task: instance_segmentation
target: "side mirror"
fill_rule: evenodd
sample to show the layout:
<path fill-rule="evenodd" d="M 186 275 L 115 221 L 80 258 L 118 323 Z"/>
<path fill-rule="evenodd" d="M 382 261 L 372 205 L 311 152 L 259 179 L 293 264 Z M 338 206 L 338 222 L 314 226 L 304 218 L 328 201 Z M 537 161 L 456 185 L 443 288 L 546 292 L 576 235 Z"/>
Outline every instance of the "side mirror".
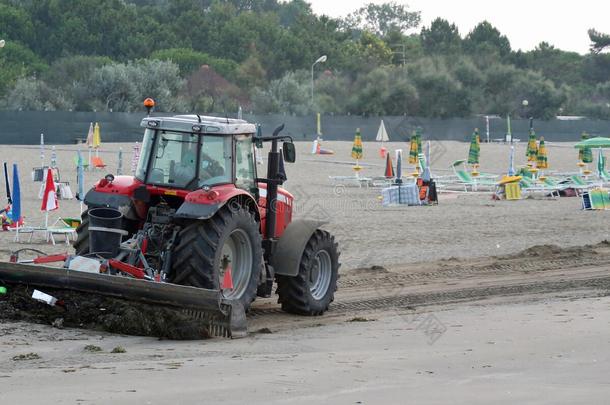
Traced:
<path fill-rule="evenodd" d="M 282 146 L 283 156 L 285 161 L 289 163 L 294 163 L 296 160 L 296 149 L 294 143 L 290 142 L 284 142 Z"/>

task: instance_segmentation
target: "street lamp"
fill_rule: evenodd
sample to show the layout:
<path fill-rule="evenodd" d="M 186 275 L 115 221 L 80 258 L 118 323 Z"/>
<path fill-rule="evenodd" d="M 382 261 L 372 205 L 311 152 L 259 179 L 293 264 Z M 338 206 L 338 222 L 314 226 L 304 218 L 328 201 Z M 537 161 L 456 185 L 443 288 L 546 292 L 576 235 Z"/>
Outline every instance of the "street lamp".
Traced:
<path fill-rule="evenodd" d="M 326 62 L 327 58 L 327 55 L 324 55 L 320 57 L 312 64 L 311 69 L 311 97 L 312 107 L 314 104 L 314 68 L 316 64 Z"/>

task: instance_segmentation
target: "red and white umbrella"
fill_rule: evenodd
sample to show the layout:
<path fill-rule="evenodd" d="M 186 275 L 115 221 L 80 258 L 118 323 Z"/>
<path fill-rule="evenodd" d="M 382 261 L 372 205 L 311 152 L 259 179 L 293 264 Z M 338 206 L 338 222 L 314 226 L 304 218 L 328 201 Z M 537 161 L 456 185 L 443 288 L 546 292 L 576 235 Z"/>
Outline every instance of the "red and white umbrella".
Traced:
<path fill-rule="evenodd" d="M 48 212 L 59 208 L 57 196 L 56 191 L 56 186 L 54 182 L 53 177 L 52 169 L 49 168 L 47 173 L 45 186 L 42 200 L 41 211 Z"/>

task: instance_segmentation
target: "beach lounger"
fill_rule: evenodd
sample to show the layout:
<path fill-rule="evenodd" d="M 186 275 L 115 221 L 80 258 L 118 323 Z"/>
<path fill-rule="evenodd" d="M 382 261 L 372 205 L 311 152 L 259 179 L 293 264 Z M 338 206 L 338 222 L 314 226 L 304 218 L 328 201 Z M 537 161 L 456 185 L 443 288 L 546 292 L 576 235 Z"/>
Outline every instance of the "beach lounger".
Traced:
<path fill-rule="evenodd" d="M 560 197 L 560 188 L 550 186 L 544 183 L 538 183 L 531 179 L 527 177 L 523 177 L 520 182 L 521 188 L 524 194 L 528 196 L 533 196 L 536 194 L 542 194 L 546 197 Z"/>
<path fill-rule="evenodd" d="M 93 156 L 91 162 L 93 167 L 97 169 L 103 169 L 107 166 L 100 157 L 96 156 Z"/>
<path fill-rule="evenodd" d="M 583 209 L 588 210 L 610 210 L 610 197 L 609 190 L 605 188 L 594 188 L 582 194 L 582 203 Z"/>
<path fill-rule="evenodd" d="M 329 179 L 333 185 L 355 185 L 359 187 L 366 186 L 367 188 L 372 185 L 372 179 L 370 178 L 358 176 L 329 176 Z"/>

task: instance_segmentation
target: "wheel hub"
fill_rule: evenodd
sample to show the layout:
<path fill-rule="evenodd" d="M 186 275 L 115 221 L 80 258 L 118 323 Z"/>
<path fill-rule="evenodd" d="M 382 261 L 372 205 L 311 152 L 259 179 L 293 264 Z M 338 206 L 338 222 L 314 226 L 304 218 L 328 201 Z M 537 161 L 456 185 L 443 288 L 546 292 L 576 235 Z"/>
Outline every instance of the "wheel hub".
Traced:
<path fill-rule="evenodd" d="M 325 250 L 321 250 L 316 253 L 310 273 L 310 277 L 309 281 L 310 287 L 310 291 L 314 299 L 319 300 L 323 298 L 327 293 L 331 283 L 332 273 L 332 262 L 329 253 Z"/>
<path fill-rule="evenodd" d="M 244 231 L 240 229 L 235 229 L 226 240 L 221 249 L 219 268 L 219 282 L 221 286 L 226 272 L 231 268 L 231 273 L 233 288 L 224 290 L 224 297 L 230 299 L 239 299 L 247 289 L 250 279 L 253 263 L 252 245 L 250 239 Z"/>

